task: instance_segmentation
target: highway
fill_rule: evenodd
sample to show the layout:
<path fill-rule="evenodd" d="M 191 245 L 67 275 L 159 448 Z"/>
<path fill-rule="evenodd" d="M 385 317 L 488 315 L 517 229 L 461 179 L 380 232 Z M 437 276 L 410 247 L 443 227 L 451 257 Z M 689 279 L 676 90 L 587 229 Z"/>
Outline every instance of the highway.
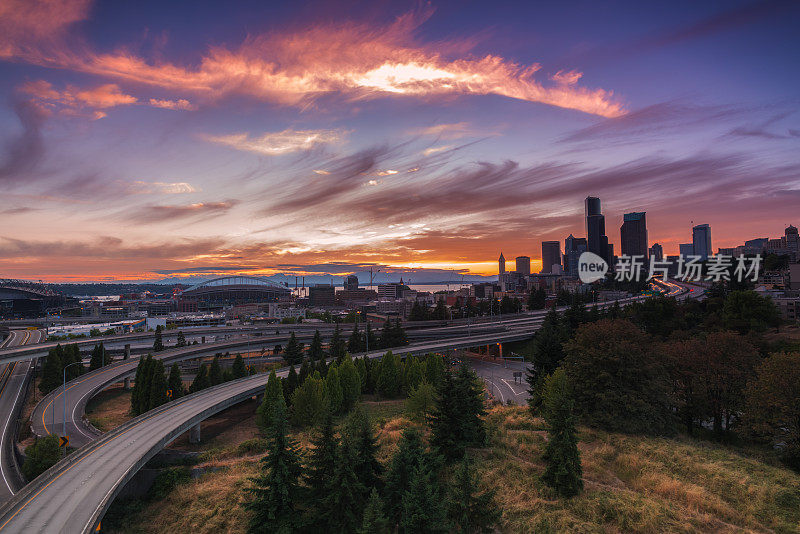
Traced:
<path fill-rule="evenodd" d="M 10 499 L 24 484 L 14 452 L 16 437 L 16 430 L 15 425 L 24 401 L 24 391 L 34 364 L 30 360 L 9 363 L 3 364 L 0 373 L 0 424 L 2 428 L 0 432 L 0 474 L 3 480 L 0 486 L 0 502 L 4 502 Z M 42 338 L 42 332 L 38 330 L 12 330 L 9 336 L 3 343 L 4 348 L 38 343 Z"/>

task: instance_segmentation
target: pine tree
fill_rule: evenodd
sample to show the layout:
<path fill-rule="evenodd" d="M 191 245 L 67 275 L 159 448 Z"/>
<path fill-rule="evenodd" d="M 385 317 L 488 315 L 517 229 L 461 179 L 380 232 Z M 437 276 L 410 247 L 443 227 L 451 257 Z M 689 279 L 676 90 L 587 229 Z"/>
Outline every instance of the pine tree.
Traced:
<path fill-rule="evenodd" d="M 237 379 L 242 378 L 248 376 L 248 372 L 243 360 L 243 358 L 240 353 L 237 353 L 232 366 L 232 373 L 233 379 Z"/>
<path fill-rule="evenodd" d="M 387 318 L 381 330 L 379 341 L 379 348 L 384 349 L 392 347 L 393 340 L 392 333 L 392 327 L 391 320 Z"/>
<path fill-rule="evenodd" d="M 63 351 L 60 344 L 54 348 L 49 350 L 42 367 L 42 377 L 38 387 L 43 394 L 46 394 L 60 386 L 63 380 L 63 366 L 61 356 Z"/>
<path fill-rule="evenodd" d="M 148 411 L 162 405 L 167 402 L 166 389 L 167 391 L 167 381 L 165 375 L 165 369 L 162 360 L 153 360 L 151 372 L 150 389 L 148 393 L 149 394 Z"/>
<path fill-rule="evenodd" d="M 467 447 L 484 446 L 486 439 L 485 425 L 482 418 L 485 414 L 482 386 L 478 382 L 475 373 L 462 363 L 455 376 L 446 371 L 441 385 L 437 392 L 437 404 L 430 419 L 431 433 L 431 445 L 448 459 L 462 458 Z"/>
<path fill-rule="evenodd" d="M 384 502 L 386 506 L 386 513 L 391 525 L 396 525 L 400 520 L 402 512 L 402 498 L 411 481 L 413 470 L 425 461 L 425 449 L 419 431 L 413 428 L 406 428 L 402 433 L 396 451 L 390 461 L 386 477 Z"/>
<path fill-rule="evenodd" d="M 257 425 L 262 431 L 266 433 L 271 423 L 273 412 L 276 404 L 280 403 L 285 405 L 285 401 L 283 393 L 282 380 L 278 378 L 274 370 L 269 375 L 262 401 L 256 411 L 256 421 Z"/>
<path fill-rule="evenodd" d="M 208 374 L 208 365 L 204 363 L 200 366 L 196 375 L 189 388 L 189 392 L 192 393 L 208 388 L 210 385 Z"/>
<path fill-rule="evenodd" d="M 216 355 L 213 359 L 209 369 L 209 374 L 208 374 L 210 386 L 214 386 L 223 383 L 223 378 L 221 366 L 219 360 L 219 355 Z"/>
<path fill-rule="evenodd" d="M 483 418 L 486 414 L 484 403 L 484 389 L 483 384 L 472 369 L 462 363 L 457 371 L 454 382 L 457 401 L 461 409 L 461 422 L 464 442 L 466 447 L 479 447 L 486 444 L 486 431 Z"/>
<path fill-rule="evenodd" d="M 362 335 L 358 328 L 358 323 L 355 323 L 353 330 L 349 339 L 347 343 L 347 351 L 352 354 L 363 352 L 363 342 Z"/>
<path fill-rule="evenodd" d="M 179 331 L 177 335 L 177 340 L 176 347 L 185 347 L 187 344 L 185 337 L 182 331 Z"/>
<path fill-rule="evenodd" d="M 422 381 L 418 387 L 412 390 L 406 402 L 406 411 L 410 418 L 417 421 L 426 422 L 435 409 L 436 405 L 436 389 L 426 381 Z"/>
<path fill-rule="evenodd" d="M 536 334 L 533 343 L 533 362 L 526 372 L 526 380 L 529 385 L 528 393 L 529 393 L 528 403 L 532 413 L 536 414 L 542 403 L 542 390 L 545 378 L 559 366 L 565 357 L 563 344 L 567 339 L 565 329 L 555 309 L 551 309 L 546 316 L 540 329 Z"/>
<path fill-rule="evenodd" d="M 545 449 L 544 458 L 547 466 L 542 479 L 545 483 L 552 487 L 563 497 L 571 497 L 581 492 L 583 488 L 582 470 L 573 413 L 574 402 L 570 393 L 566 372 L 560 367 L 548 378 L 545 385 L 544 412 L 545 420 L 548 424 L 548 441 Z"/>
<path fill-rule="evenodd" d="M 67 381 L 73 380 L 84 373 L 84 368 L 81 355 L 80 350 L 77 344 L 70 344 L 65 347 L 62 359 L 63 367 L 62 372 L 66 369 L 66 377 Z"/>
<path fill-rule="evenodd" d="M 302 471 L 301 458 L 297 445 L 288 436 L 288 426 L 285 406 L 279 403 L 273 413 L 268 454 L 261 460 L 262 472 L 259 476 L 250 479 L 252 485 L 245 490 L 253 497 L 244 505 L 252 514 L 249 525 L 248 532 L 252 534 L 267 534 L 275 533 L 288 534 L 296 531 L 298 524 L 296 509 L 302 498 L 302 489 L 300 481 Z"/>
<path fill-rule="evenodd" d="M 449 525 L 447 519 L 447 512 L 437 474 L 429 468 L 425 461 L 411 469 L 411 475 L 408 488 L 404 493 L 401 501 L 402 509 L 400 524 L 400 532 L 404 534 L 416 534 L 421 532 L 433 534 L 450 532 Z"/>
<path fill-rule="evenodd" d="M 467 455 L 464 460 L 456 467 L 451 485 L 448 502 L 449 508 L 449 517 L 456 531 L 466 533 L 480 532 L 488 534 L 494 531 L 494 526 L 499 522 L 501 514 L 494 499 L 494 491 L 488 491 L 478 494 L 478 478 Z"/>
<path fill-rule="evenodd" d="M 377 459 L 377 455 L 379 447 L 372 424 L 367 413 L 359 407 L 349 417 L 346 426 L 344 440 L 353 452 L 353 469 L 366 494 L 361 497 L 365 499 L 370 488 L 380 488 L 382 484 L 381 479 L 383 467 Z"/>
<path fill-rule="evenodd" d="M 437 354 L 428 353 L 425 358 L 425 378 L 429 384 L 430 384 L 435 388 L 439 386 L 443 377 L 445 370 L 445 365 L 444 358 Z"/>
<path fill-rule="evenodd" d="M 320 360 L 324 359 L 325 356 L 322 343 L 322 339 L 319 330 L 315 330 L 315 334 L 309 347 L 308 356 L 312 364 Z"/>
<path fill-rule="evenodd" d="M 292 407 L 292 422 L 298 426 L 304 426 L 316 424 L 321 421 L 328 409 L 324 380 L 315 374 L 307 379 L 292 395 L 291 403 Z"/>
<path fill-rule="evenodd" d="M 377 336 L 372 332 L 371 324 L 368 320 L 366 324 L 365 339 L 365 350 L 374 350 L 379 348 L 379 344 Z"/>
<path fill-rule="evenodd" d="M 289 365 L 294 365 L 299 364 L 302 360 L 303 356 L 302 351 L 299 344 L 297 340 L 294 332 L 292 332 L 284 352 L 284 358 Z"/>
<path fill-rule="evenodd" d="M 284 397 L 284 399 L 291 399 L 294 392 L 300 385 L 299 377 L 295 369 L 294 365 L 290 365 L 290 368 L 288 373 L 286 379 L 282 381 Z"/>
<path fill-rule="evenodd" d="M 338 367 L 339 381 L 342 392 L 342 408 L 344 412 L 349 412 L 357 403 L 361 394 L 361 380 L 355 364 L 348 353 Z"/>
<path fill-rule="evenodd" d="M 390 532 L 388 519 L 385 516 L 383 511 L 384 505 L 376 489 L 373 488 L 370 493 L 369 499 L 364 510 L 362 522 L 357 534 L 389 534 Z"/>
<path fill-rule="evenodd" d="M 180 369 L 177 363 L 175 363 L 171 366 L 168 381 L 168 388 L 171 392 L 171 399 L 176 400 L 184 395 L 184 388 Z"/>
<path fill-rule="evenodd" d="M 98 369 L 102 367 L 109 362 L 105 361 L 105 349 L 102 342 L 99 344 L 95 345 L 91 353 L 90 365 L 89 367 L 90 371 Z"/>
<path fill-rule="evenodd" d="M 310 368 L 309 360 L 304 358 L 302 364 L 298 373 L 298 384 L 302 384 L 305 380 L 311 373 L 311 366 Z"/>
<path fill-rule="evenodd" d="M 308 464 L 306 468 L 306 485 L 308 489 L 308 496 L 307 501 L 311 503 L 321 503 L 326 496 L 328 480 L 331 480 L 336 469 L 338 442 L 334 432 L 333 415 L 331 411 L 327 410 L 322 422 L 311 443 L 313 447 L 310 452 Z M 319 518 L 319 508 L 316 506 L 308 508 L 312 519 L 307 522 L 314 525 Z"/>
<path fill-rule="evenodd" d="M 325 494 L 320 504 L 321 512 L 321 521 L 316 523 L 315 527 L 321 527 L 324 531 L 336 534 L 349 534 L 362 518 L 363 502 L 365 491 L 358 479 L 353 468 L 354 454 L 350 446 L 346 443 L 342 443 L 336 450 L 336 461 L 333 475 L 328 479 L 325 490 Z"/>
<path fill-rule="evenodd" d="M 392 346 L 403 346 L 408 344 L 408 340 L 407 335 L 403 327 L 400 319 L 398 318 L 395 323 L 394 327 L 392 328 L 392 332 L 391 336 L 393 344 Z"/>
<path fill-rule="evenodd" d="M 131 404 L 130 413 L 135 416 L 141 414 L 139 413 L 143 378 L 144 364 L 145 359 L 140 358 L 138 362 L 134 381 L 134 385 L 131 392 L 131 396 L 130 400 Z"/>
<path fill-rule="evenodd" d="M 150 393 L 151 383 L 153 376 L 153 360 L 152 355 L 148 354 L 143 363 L 142 366 L 141 384 L 137 384 L 140 388 L 139 394 L 138 396 L 137 415 L 147 412 L 150 408 Z"/>
<path fill-rule="evenodd" d="M 346 343 L 342 337 L 338 322 L 336 323 L 333 335 L 332 336 L 329 349 L 330 356 L 336 360 L 337 362 L 343 358 L 346 352 Z"/>
<path fill-rule="evenodd" d="M 164 350 L 163 340 L 162 335 L 162 329 L 161 325 L 157 325 L 155 333 L 155 338 L 153 348 L 153 352 L 159 352 Z"/>
<path fill-rule="evenodd" d="M 528 310 L 540 310 L 545 308 L 546 302 L 546 294 L 544 290 L 540 288 L 532 291 L 529 296 L 528 303 Z"/>
<path fill-rule="evenodd" d="M 376 386 L 377 392 L 384 398 L 395 398 L 400 394 L 401 386 L 399 363 L 399 359 L 394 356 L 390 350 L 383 357 L 380 362 Z"/>
<path fill-rule="evenodd" d="M 338 366 L 331 366 L 325 379 L 325 392 L 327 401 L 330 409 L 333 413 L 337 414 L 342 412 L 343 402 L 343 395 L 339 379 Z"/>

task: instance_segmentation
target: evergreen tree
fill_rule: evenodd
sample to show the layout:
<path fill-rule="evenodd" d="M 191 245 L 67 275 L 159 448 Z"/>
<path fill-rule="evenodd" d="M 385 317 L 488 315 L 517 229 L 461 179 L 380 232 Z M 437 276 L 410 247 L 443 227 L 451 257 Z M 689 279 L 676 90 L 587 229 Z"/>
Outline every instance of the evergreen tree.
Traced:
<path fill-rule="evenodd" d="M 321 503 L 326 496 L 328 482 L 332 479 L 336 469 L 338 442 L 334 432 L 333 415 L 331 411 L 327 410 L 323 418 L 322 423 L 311 442 L 312 446 L 306 471 L 306 483 L 308 490 L 308 496 L 307 501 L 311 503 Z M 320 514 L 319 506 L 309 507 L 311 517 L 310 524 L 316 524 Z"/>
<path fill-rule="evenodd" d="M 374 394 L 376 390 L 376 386 L 377 378 L 376 373 L 378 372 L 379 360 L 368 358 L 366 356 L 361 359 L 364 365 L 364 375 L 362 391 L 367 394 Z"/>
<path fill-rule="evenodd" d="M 425 449 L 419 431 L 413 428 L 406 428 L 402 433 L 396 451 L 390 461 L 387 471 L 384 500 L 386 508 L 386 513 L 391 525 L 396 525 L 400 520 L 402 512 L 402 498 L 411 481 L 412 471 L 425 461 Z"/>
<path fill-rule="evenodd" d="M 155 333 L 155 338 L 153 348 L 153 352 L 159 352 L 164 350 L 163 340 L 162 335 L 162 329 L 161 325 L 157 325 Z"/>
<path fill-rule="evenodd" d="M 256 421 L 257 425 L 262 431 L 266 433 L 270 425 L 272 419 L 272 415 L 276 404 L 280 403 L 285 405 L 285 401 L 282 388 L 281 379 L 277 377 L 274 369 L 269 375 L 262 401 L 256 411 Z"/>
<path fill-rule="evenodd" d="M 63 350 L 60 344 L 49 350 L 42 367 L 42 377 L 38 387 L 44 395 L 59 387 L 63 381 L 63 366 L 61 358 Z"/>
<path fill-rule="evenodd" d="M 404 369 L 403 386 L 404 391 L 408 396 L 424 379 L 424 365 L 416 356 L 410 356 L 406 358 Z"/>
<path fill-rule="evenodd" d="M 196 375 L 194 379 L 189 388 L 189 392 L 193 393 L 210 387 L 210 383 L 208 373 L 208 365 L 204 363 L 200 366 Z"/>
<path fill-rule="evenodd" d="M 542 326 L 535 336 L 532 349 L 533 355 L 533 362 L 526 372 L 526 380 L 529 385 L 529 394 L 528 403 L 533 413 L 541 406 L 541 391 L 545 378 L 555 370 L 563 360 L 565 356 L 563 344 L 566 340 L 566 332 L 555 309 L 551 309 L 545 317 Z"/>
<path fill-rule="evenodd" d="M 182 331 L 179 331 L 177 335 L 177 340 L 176 347 L 185 347 L 187 344 L 185 337 Z"/>
<path fill-rule="evenodd" d="M 284 352 L 284 360 L 291 365 L 295 365 L 301 363 L 303 358 L 303 354 L 300 345 L 297 340 L 294 332 L 292 332 Z"/>
<path fill-rule="evenodd" d="M 294 365 L 290 365 L 290 368 L 288 373 L 286 379 L 282 381 L 284 397 L 286 399 L 291 399 L 294 392 L 300 384 L 299 377 L 295 369 Z"/>
<path fill-rule="evenodd" d="M 547 466 L 542 479 L 545 483 L 552 487 L 563 497 L 571 497 L 581 492 L 583 488 L 582 471 L 573 414 L 573 408 L 574 402 L 570 393 L 566 372 L 559 367 L 547 380 L 545 385 L 544 412 L 545 420 L 548 424 L 548 441 L 545 448 L 544 458 Z"/>
<path fill-rule="evenodd" d="M 485 414 L 482 388 L 479 384 L 476 375 L 463 363 L 454 377 L 451 372 L 446 372 L 442 384 L 437 392 L 437 403 L 430 420 L 431 432 L 431 445 L 447 458 L 452 459 L 463 457 L 466 447 L 483 446 L 486 440 L 485 426 L 482 418 Z"/>
<path fill-rule="evenodd" d="M 305 380 L 311 373 L 311 368 L 308 359 L 304 358 L 302 364 L 298 373 L 298 384 L 302 384 Z"/>
<path fill-rule="evenodd" d="M 344 412 L 349 412 L 357 403 L 361 394 L 361 379 L 354 363 L 349 354 L 344 357 L 338 368 L 339 382 L 342 393 L 342 408 Z"/>
<path fill-rule="evenodd" d="M 564 312 L 564 319 L 569 333 L 572 334 L 582 324 L 588 322 L 588 318 L 587 311 L 578 295 L 574 295 L 570 307 Z"/>
<path fill-rule="evenodd" d="M 500 520 L 501 514 L 494 500 L 494 491 L 488 491 L 478 494 L 478 477 L 473 468 L 469 457 L 465 456 L 464 460 L 455 469 L 448 501 L 449 507 L 449 517 L 456 531 L 467 534 L 475 532 L 486 533 L 494 532 L 494 527 Z"/>
<path fill-rule="evenodd" d="M 176 400 L 184 395 L 184 388 L 180 369 L 177 363 L 175 363 L 171 366 L 168 381 L 168 388 L 171 392 L 171 396 L 172 400 Z"/>
<path fill-rule="evenodd" d="M 327 481 L 325 494 L 320 506 L 322 513 L 321 521 L 315 524 L 315 527 L 321 527 L 327 532 L 338 534 L 349 534 L 362 518 L 362 514 L 365 491 L 358 479 L 353 468 L 354 456 L 353 450 L 346 442 L 336 448 L 336 462 L 333 474 Z"/>
<path fill-rule="evenodd" d="M 323 360 L 325 356 L 322 343 L 322 339 L 319 330 L 315 330 L 315 334 L 309 347 L 308 356 L 312 364 L 319 360 Z"/>
<path fill-rule="evenodd" d="M 240 353 L 237 353 L 232 366 L 232 373 L 233 379 L 237 379 L 242 378 L 248 376 L 247 368 L 244 363 L 243 358 Z"/>
<path fill-rule="evenodd" d="M 385 516 L 383 510 L 384 505 L 376 489 L 373 488 L 370 493 L 369 499 L 364 510 L 362 522 L 357 534 L 389 534 L 390 532 L 388 519 Z"/>
<path fill-rule="evenodd" d="M 346 352 L 346 344 L 341 335 L 341 333 L 338 322 L 335 326 L 334 332 L 331 340 L 329 349 L 330 355 L 333 358 L 338 362 L 343 358 Z"/>
<path fill-rule="evenodd" d="M 90 365 L 89 367 L 90 371 L 101 368 L 108 363 L 105 359 L 105 349 L 102 342 L 99 344 L 95 345 L 91 353 Z"/>
<path fill-rule="evenodd" d="M 379 447 L 372 424 L 367 413 L 359 407 L 349 417 L 346 426 L 344 440 L 353 453 L 352 466 L 357 478 L 365 492 L 362 496 L 362 500 L 366 500 L 370 488 L 380 488 L 383 467 L 377 459 L 377 455 Z"/>
<path fill-rule="evenodd" d="M 301 458 L 297 445 L 288 436 L 288 426 L 285 406 L 278 403 L 273 415 L 268 453 L 262 460 L 262 472 L 259 476 L 250 479 L 252 485 L 245 490 L 253 497 L 244 505 L 252 514 L 247 533 L 256 534 L 270 534 L 274 533 L 287 534 L 295 532 L 298 525 L 296 510 L 302 498 L 302 489 L 300 481 L 302 471 Z"/>
<path fill-rule="evenodd" d="M 408 338 L 404 328 L 403 327 L 400 319 L 398 317 L 392 330 L 392 338 L 394 345 L 392 346 L 403 346 L 408 344 Z"/>
<path fill-rule="evenodd" d="M 402 507 L 402 513 L 400 523 L 400 532 L 404 534 L 416 534 L 422 532 L 432 534 L 449 532 L 449 525 L 447 519 L 447 512 L 437 475 L 424 461 L 412 469 L 408 489 L 404 492 L 401 503 Z"/>
<path fill-rule="evenodd" d="M 364 348 L 363 338 L 358 328 L 358 323 L 355 323 L 353 330 L 349 339 L 347 343 L 347 351 L 352 354 L 363 352 Z"/>
<path fill-rule="evenodd" d="M 433 385 L 430 384 L 426 381 L 422 381 L 418 387 L 412 390 L 406 402 L 406 411 L 410 418 L 417 421 L 425 422 L 435 409 L 436 405 L 436 391 Z"/>
<path fill-rule="evenodd" d="M 221 366 L 219 360 L 219 355 L 216 355 L 213 359 L 211 364 L 209 368 L 209 374 L 208 374 L 210 386 L 214 386 L 220 384 L 224 382 Z"/>
<path fill-rule="evenodd" d="M 545 308 L 546 302 L 546 294 L 544 289 L 531 290 L 528 301 L 528 310 L 540 310 Z"/>
<path fill-rule="evenodd" d="M 434 388 L 438 387 L 441 382 L 445 369 L 445 363 L 443 357 L 437 354 L 428 353 L 425 358 L 425 378 L 429 384 L 431 384 Z"/>
<path fill-rule="evenodd" d="M 381 330 L 379 341 L 379 348 L 383 349 L 390 348 L 393 342 L 393 333 L 391 320 L 387 318 Z"/>
<path fill-rule="evenodd" d="M 84 370 L 82 359 L 79 348 L 77 344 L 69 344 L 64 347 L 62 357 L 61 381 L 63 381 L 64 370 L 66 370 L 66 380 L 69 381 L 73 380 L 83 374 Z"/>
<path fill-rule="evenodd" d="M 399 363 L 399 358 L 395 357 L 390 350 L 380 360 L 376 388 L 377 392 L 384 398 L 395 398 L 400 394 L 401 386 Z"/>
<path fill-rule="evenodd" d="M 130 400 L 131 404 L 130 413 L 135 416 L 140 414 L 139 410 L 140 408 L 140 401 L 142 388 L 144 365 L 145 358 L 140 358 L 138 362 L 134 381 L 134 385 L 131 392 L 131 396 Z"/>
<path fill-rule="evenodd" d="M 136 414 L 141 414 L 147 412 L 150 408 L 150 396 L 151 384 L 153 376 L 154 361 L 152 355 L 148 354 L 143 363 L 141 379 L 141 384 L 136 384 L 140 389 L 138 398 L 138 402 Z"/>
<path fill-rule="evenodd" d="M 331 366 L 325 379 L 325 393 L 329 408 L 333 413 L 337 414 L 342 412 L 343 402 L 343 395 L 339 379 L 338 366 Z"/>
<path fill-rule="evenodd" d="M 167 391 L 167 381 L 165 375 L 165 369 L 162 360 L 153 360 L 151 373 L 148 408 L 150 410 L 162 405 L 167 402 L 166 389 Z"/>
<path fill-rule="evenodd" d="M 316 424 L 324 417 L 325 413 L 329 408 L 327 404 L 324 381 L 316 373 L 310 377 L 293 393 L 291 401 L 292 407 L 292 422 L 298 426 L 304 426 Z"/>
<path fill-rule="evenodd" d="M 379 342 L 377 337 L 371 328 L 371 324 L 368 320 L 366 324 L 365 339 L 365 350 L 374 350 L 379 348 Z"/>

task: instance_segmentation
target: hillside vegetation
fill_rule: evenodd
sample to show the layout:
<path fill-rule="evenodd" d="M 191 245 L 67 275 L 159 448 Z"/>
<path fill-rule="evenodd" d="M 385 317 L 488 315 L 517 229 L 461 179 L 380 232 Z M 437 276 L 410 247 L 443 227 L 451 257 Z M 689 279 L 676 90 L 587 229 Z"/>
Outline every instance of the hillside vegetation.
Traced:
<path fill-rule="evenodd" d="M 497 501 L 503 510 L 501 527 L 502 532 L 800 532 L 800 475 L 780 465 L 777 460 L 761 451 L 735 448 L 687 438 L 657 438 L 625 435 L 581 428 L 579 432 L 585 491 L 574 499 L 560 499 L 539 480 L 545 466 L 540 458 L 546 441 L 545 423 L 521 407 L 494 407 L 487 416 L 488 447 L 475 452 L 484 487 L 495 488 Z M 258 438 L 247 442 L 212 451 L 200 466 L 217 469 L 191 481 L 180 482 L 163 500 L 117 503 L 104 522 L 104 527 L 119 533 L 189 533 L 245 532 L 249 516 L 240 505 L 248 478 L 256 475 L 262 451 Z M 382 410 L 379 403 L 369 403 L 379 425 L 380 459 L 387 459 L 395 449 L 402 429 L 411 426 L 424 427 L 396 415 L 397 402 Z M 308 442 L 306 432 L 294 435 L 302 443 Z"/>

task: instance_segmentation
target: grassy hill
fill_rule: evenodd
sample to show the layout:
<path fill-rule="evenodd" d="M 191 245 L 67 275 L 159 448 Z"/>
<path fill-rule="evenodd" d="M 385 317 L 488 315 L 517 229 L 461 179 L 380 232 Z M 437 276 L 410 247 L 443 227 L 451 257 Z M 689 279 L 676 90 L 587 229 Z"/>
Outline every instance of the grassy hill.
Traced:
<path fill-rule="evenodd" d="M 476 453 L 485 486 L 494 488 L 503 511 L 503 532 L 800 532 L 800 475 L 780 466 L 767 452 L 744 450 L 686 438 L 669 439 L 636 437 L 581 428 L 580 433 L 585 492 L 572 500 L 560 500 L 538 480 L 545 467 L 540 458 L 546 438 L 544 423 L 520 407 L 494 407 L 489 414 L 490 445 Z M 113 526 L 112 531 L 128 533 L 151 532 L 161 533 L 186 532 L 200 533 L 245 532 L 247 518 L 240 506 L 247 479 L 257 472 L 259 440 L 252 440 L 246 446 L 234 445 L 212 450 L 202 465 L 219 469 L 177 486 L 163 500 L 117 505 L 103 526 Z M 401 403 L 370 403 L 369 407 L 380 427 L 381 458 L 386 458 L 392 454 L 402 429 L 413 424 L 400 415 Z M 308 433 L 298 433 L 295 438 L 307 445 Z"/>

